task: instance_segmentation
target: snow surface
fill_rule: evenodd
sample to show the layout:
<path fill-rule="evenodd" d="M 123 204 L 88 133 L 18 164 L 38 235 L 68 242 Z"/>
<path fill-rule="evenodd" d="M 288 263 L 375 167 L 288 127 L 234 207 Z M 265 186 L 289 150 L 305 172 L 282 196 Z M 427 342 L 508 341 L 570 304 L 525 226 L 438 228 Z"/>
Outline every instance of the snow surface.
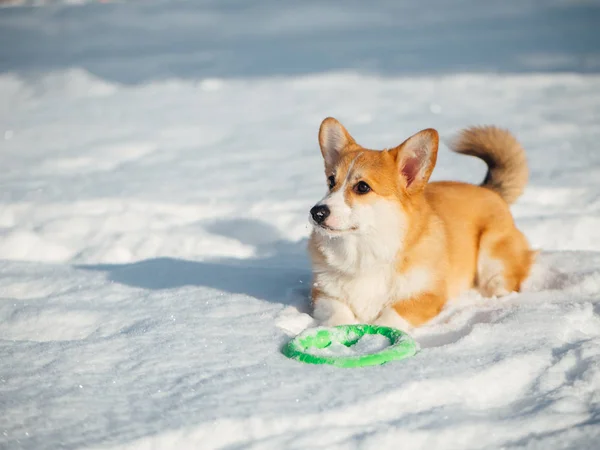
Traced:
<path fill-rule="evenodd" d="M 0 22 L 0 52 L 0 447 L 13 449 L 98 448 L 428 448 L 597 448 L 600 434 L 600 81 L 596 19 L 600 10 L 594 2 L 462 2 L 453 9 L 444 2 L 425 9 L 417 2 L 385 2 L 380 10 L 350 0 L 341 11 L 331 1 L 288 4 L 205 1 L 168 5 L 164 2 L 2 9 Z M 383 366 L 353 369 L 303 365 L 279 354 L 288 339 L 313 324 L 307 309 L 310 274 L 305 248 L 308 210 L 326 189 L 316 140 L 317 126 L 326 115 L 336 116 L 367 146 L 387 148 L 422 128 L 437 127 L 445 138 L 466 124 L 491 123 L 512 129 L 527 149 L 533 176 L 526 193 L 513 208 L 518 224 L 542 254 L 525 293 L 498 300 L 469 295 L 447 308 L 436 321 L 414 333 L 423 350 L 416 357 Z M 485 170 L 480 162 L 452 154 L 442 146 L 434 178 L 480 182 Z"/>
<path fill-rule="evenodd" d="M 309 347 L 304 350 L 304 353 L 322 356 L 358 356 L 377 353 L 392 345 L 388 337 L 378 334 L 366 334 L 360 337 L 353 345 L 347 346 L 335 338 L 336 328 L 318 327 L 308 328 L 298 335 L 298 339 L 302 339 L 307 336 L 314 336 L 314 333 L 319 330 L 327 330 L 332 333 L 334 337 L 327 347 L 320 348 L 314 347 Z M 357 339 L 355 335 L 349 339 Z M 338 339 L 344 340 L 345 336 Z"/>
<path fill-rule="evenodd" d="M 305 353 L 321 356 L 359 356 L 376 353 L 383 350 L 391 344 L 387 338 L 380 336 L 371 336 L 362 337 L 355 345 L 348 347 L 340 343 L 333 343 L 327 347 L 320 349 L 316 348 L 308 349 Z"/>

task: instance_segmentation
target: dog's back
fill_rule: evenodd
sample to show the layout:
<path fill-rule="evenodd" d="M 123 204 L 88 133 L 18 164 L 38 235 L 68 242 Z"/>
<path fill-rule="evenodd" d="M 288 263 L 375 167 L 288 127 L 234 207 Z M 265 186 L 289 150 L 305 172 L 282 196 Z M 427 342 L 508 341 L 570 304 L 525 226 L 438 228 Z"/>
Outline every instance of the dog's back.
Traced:
<path fill-rule="evenodd" d="M 450 298 L 456 296 L 469 284 L 489 296 L 500 295 L 519 290 L 531 267 L 535 253 L 530 250 L 526 239 L 516 227 L 508 206 L 522 194 L 528 179 L 528 168 L 524 150 L 511 133 L 506 130 L 490 126 L 468 128 L 460 133 L 449 146 L 457 153 L 475 156 L 483 160 L 488 165 L 488 172 L 480 187 L 465 183 L 453 182 L 434 182 L 428 184 L 425 192 L 428 202 L 445 223 L 449 261 L 449 278 L 448 293 Z M 467 279 L 471 273 L 472 280 Z"/>

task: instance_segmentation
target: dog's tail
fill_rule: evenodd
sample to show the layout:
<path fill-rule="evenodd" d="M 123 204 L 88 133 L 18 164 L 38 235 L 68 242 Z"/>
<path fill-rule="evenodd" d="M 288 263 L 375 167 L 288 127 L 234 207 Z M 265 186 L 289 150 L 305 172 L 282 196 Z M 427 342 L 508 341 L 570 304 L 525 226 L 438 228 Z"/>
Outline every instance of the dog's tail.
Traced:
<path fill-rule="evenodd" d="M 488 165 L 488 172 L 481 186 L 495 191 L 509 204 L 515 202 L 522 194 L 527 183 L 529 174 L 527 162 L 524 150 L 516 139 L 509 131 L 491 126 L 481 126 L 468 128 L 460 132 L 450 144 L 450 148 L 457 153 L 475 156 L 483 160 Z"/>

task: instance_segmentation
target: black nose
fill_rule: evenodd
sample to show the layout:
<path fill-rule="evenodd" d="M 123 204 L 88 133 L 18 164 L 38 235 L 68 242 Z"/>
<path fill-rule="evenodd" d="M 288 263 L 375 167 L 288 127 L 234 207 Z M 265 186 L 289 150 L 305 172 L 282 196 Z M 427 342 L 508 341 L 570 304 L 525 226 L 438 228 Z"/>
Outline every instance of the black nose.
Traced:
<path fill-rule="evenodd" d="M 312 217 L 317 224 L 320 224 L 324 222 L 326 218 L 330 215 L 330 209 L 325 205 L 315 205 L 310 211 L 310 213 Z"/>

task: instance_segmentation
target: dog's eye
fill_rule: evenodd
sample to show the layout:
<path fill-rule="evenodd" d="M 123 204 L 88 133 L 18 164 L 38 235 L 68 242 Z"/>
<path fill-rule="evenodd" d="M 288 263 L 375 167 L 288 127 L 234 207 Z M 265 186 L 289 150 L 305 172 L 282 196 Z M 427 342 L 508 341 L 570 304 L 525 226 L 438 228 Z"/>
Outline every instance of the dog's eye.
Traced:
<path fill-rule="evenodd" d="M 328 183 L 329 189 L 333 189 L 335 185 L 335 178 L 333 175 L 328 177 Z"/>
<path fill-rule="evenodd" d="M 368 193 L 371 189 L 369 185 L 365 182 L 363 181 L 359 181 L 354 187 L 355 192 L 357 192 L 359 194 L 364 194 Z"/>

